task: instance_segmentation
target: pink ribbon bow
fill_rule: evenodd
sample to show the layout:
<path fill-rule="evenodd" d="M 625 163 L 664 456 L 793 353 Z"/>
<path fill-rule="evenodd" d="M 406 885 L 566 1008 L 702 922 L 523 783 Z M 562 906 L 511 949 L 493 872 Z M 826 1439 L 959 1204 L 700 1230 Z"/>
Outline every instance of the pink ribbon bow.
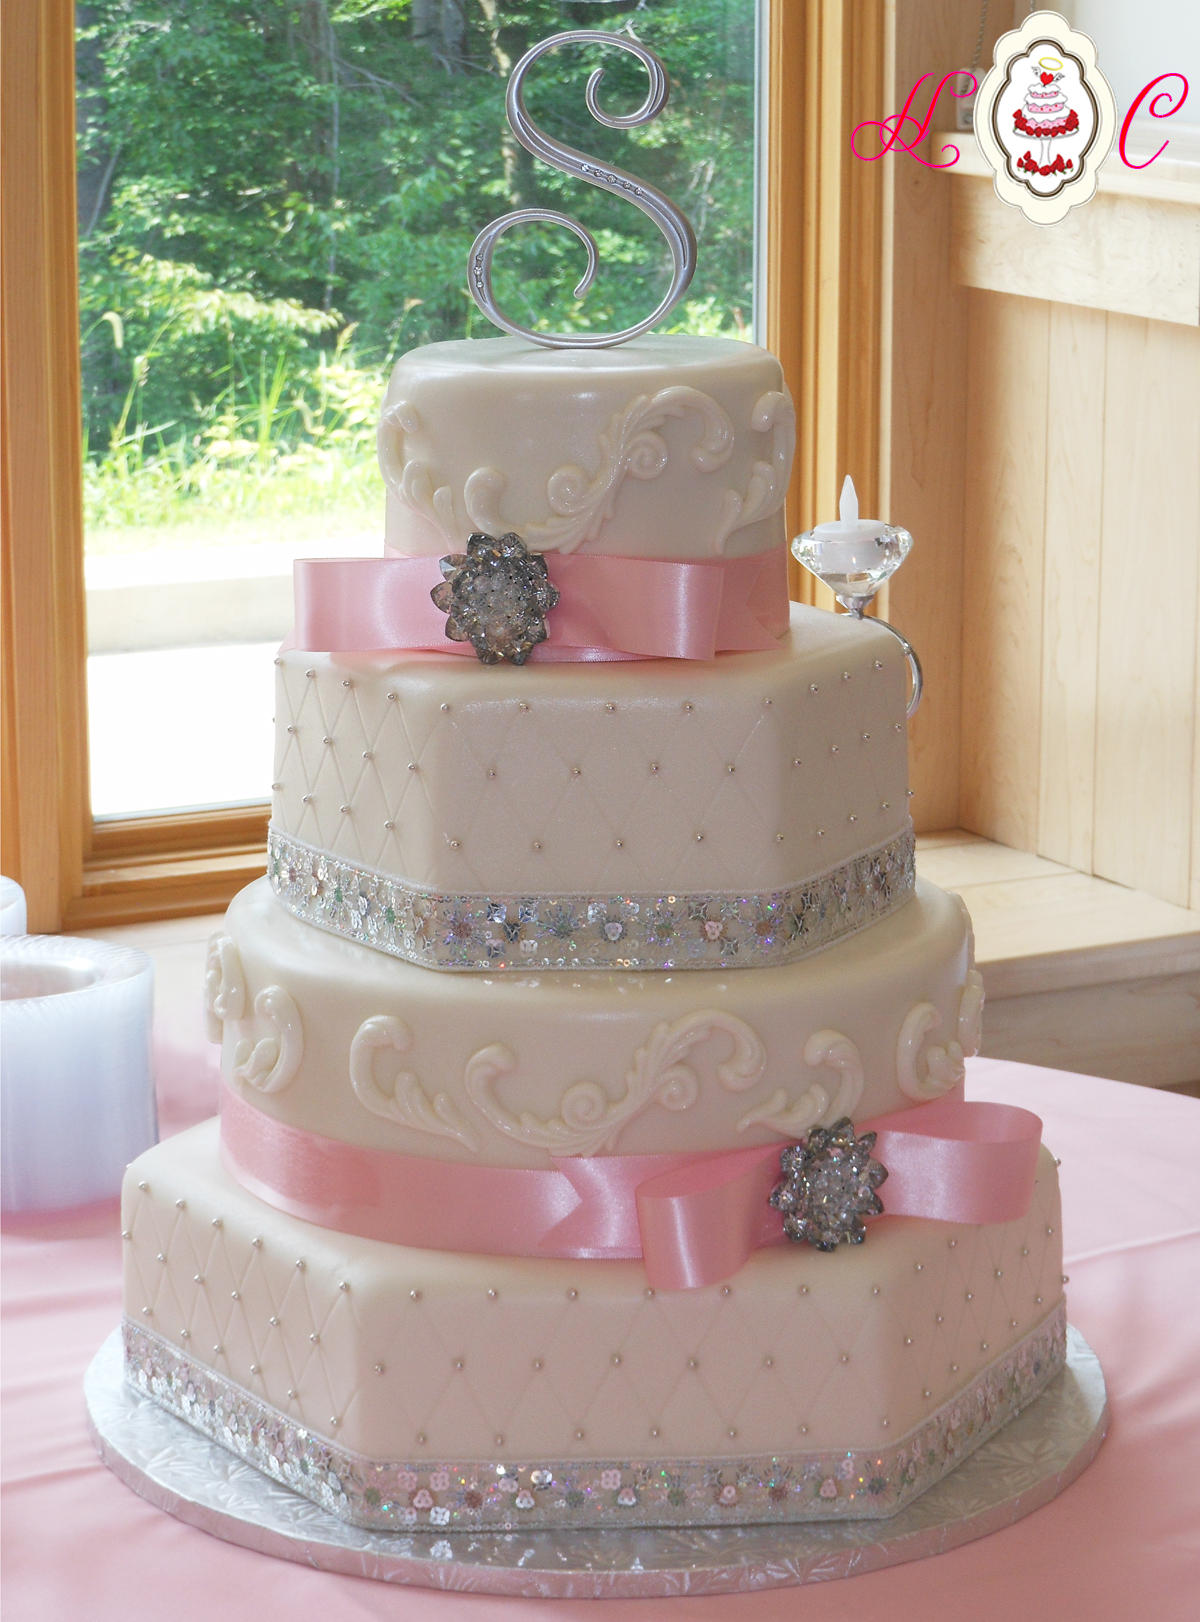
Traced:
<path fill-rule="evenodd" d="M 649 1286 L 670 1291 L 698 1287 L 733 1276 L 757 1247 L 785 1242 L 781 1217 L 766 1201 L 780 1174 L 781 1143 L 742 1150 L 669 1155 L 621 1155 L 561 1158 L 549 1169 L 477 1166 L 379 1151 L 330 1139 L 276 1120 L 222 1086 L 220 1153 L 230 1174 L 269 1205 L 324 1228 L 415 1248 L 495 1255 L 600 1259 L 643 1259 Z M 1042 1121 L 1015 1107 L 945 1098 L 861 1124 L 856 1132 L 877 1131 L 874 1155 L 890 1173 L 880 1192 L 886 1214 L 968 1223 L 1005 1223 L 1026 1213 L 1032 1193 Z"/>
<path fill-rule="evenodd" d="M 661 658 L 711 660 L 717 652 L 773 650 L 789 622 L 785 554 L 777 549 L 747 558 L 677 561 L 586 555 L 546 555 L 550 582 L 560 591 L 560 602 L 548 615 L 548 640 L 534 648 L 531 659 L 543 662 Z M 429 592 L 443 579 L 437 558 L 393 555 L 381 558 L 299 559 L 294 565 L 295 627 L 291 645 L 301 649 L 341 653 L 374 650 L 407 650 L 475 656 L 471 644 L 451 642 L 445 635 L 446 616 L 433 605 Z"/>

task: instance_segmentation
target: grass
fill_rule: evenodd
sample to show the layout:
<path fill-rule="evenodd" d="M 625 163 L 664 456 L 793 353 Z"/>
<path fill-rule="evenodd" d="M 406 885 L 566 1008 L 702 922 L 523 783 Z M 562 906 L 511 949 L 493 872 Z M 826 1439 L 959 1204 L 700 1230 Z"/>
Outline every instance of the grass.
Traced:
<path fill-rule="evenodd" d="M 84 447 L 84 507 L 86 550 L 89 557 L 306 538 L 318 544 L 322 532 L 382 534 L 383 491 L 375 453 L 375 428 L 391 362 L 362 365 L 352 349 L 353 327 L 347 327 L 331 352 L 281 351 L 271 367 L 262 359 L 256 381 L 227 387 L 201 409 L 199 430 L 147 424 L 141 410 L 149 366 L 170 361 L 147 354 L 134 361 L 132 382 L 106 449 L 97 456 Z M 746 337 L 744 330 L 730 330 L 711 299 L 688 302 L 671 331 Z"/>
<path fill-rule="evenodd" d="M 225 389 L 202 413 L 203 426 L 195 433 L 147 424 L 138 411 L 146 371 L 138 372 L 104 454 L 84 457 L 84 516 L 89 556 L 204 545 L 243 544 L 280 538 L 280 528 L 369 528 L 381 535 L 383 496 L 375 455 L 375 427 L 388 369 L 359 366 L 350 347 L 351 329 L 346 329 L 333 352 L 305 368 L 292 356 L 281 354 L 270 371 L 261 363 L 256 388 Z"/>

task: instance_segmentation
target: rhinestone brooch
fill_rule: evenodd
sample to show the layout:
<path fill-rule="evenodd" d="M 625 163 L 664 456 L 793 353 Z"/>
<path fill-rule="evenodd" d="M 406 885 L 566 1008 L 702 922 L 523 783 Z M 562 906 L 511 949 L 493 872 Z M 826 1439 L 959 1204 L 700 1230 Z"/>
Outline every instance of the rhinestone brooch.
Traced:
<path fill-rule="evenodd" d="M 523 665 L 535 645 L 547 639 L 546 615 L 558 604 L 560 593 L 549 582 L 546 562 L 541 554 L 531 553 L 518 535 L 509 532 L 498 539 L 482 533 L 471 534 L 465 554 L 452 554 L 438 560 L 445 580 L 430 592 L 434 606 L 447 614 L 446 635 L 451 641 L 472 643 L 480 661 L 490 665 L 504 660 Z"/>
<path fill-rule="evenodd" d="M 846 1116 L 829 1128 L 814 1128 L 805 1138 L 781 1152 L 782 1179 L 770 1193 L 769 1203 L 783 1214 L 783 1227 L 788 1238 L 825 1252 L 834 1251 L 840 1242 L 861 1244 L 867 1236 L 862 1217 L 881 1214 L 884 1206 L 875 1191 L 889 1176 L 885 1166 L 870 1157 L 877 1138 L 873 1131 L 856 1137 L 852 1121 Z"/>

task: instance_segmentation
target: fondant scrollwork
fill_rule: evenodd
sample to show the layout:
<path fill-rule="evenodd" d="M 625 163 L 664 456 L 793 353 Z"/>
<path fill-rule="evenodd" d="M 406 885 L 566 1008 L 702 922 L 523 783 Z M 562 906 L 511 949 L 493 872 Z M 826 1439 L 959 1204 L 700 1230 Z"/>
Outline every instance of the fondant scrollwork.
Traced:
<path fill-rule="evenodd" d="M 952 1038 L 945 1046 L 931 1045 L 924 1053 L 924 1073 L 920 1073 L 919 1062 L 927 1034 L 941 1025 L 941 1014 L 932 1003 L 922 1002 L 914 1007 L 904 1019 L 898 1041 L 896 1062 L 897 1078 L 901 1091 L 912 1100 L 923 1101 L 939 1097 L 965 1078 L 964 1051 L 958 1040 Z"/>
<path fill-rule="evenodd" d="M 397 1074 L 390 1094 L 380 1086 L 376 1073 L 376 1058 L 381 1049 L 404 1055 L 412 1045 L 411 1031 L 404 1022 L 394 1016 L 378 1015 L 367 1019 L 359 1028 L 351 1044 L 349 1059 L 350 1080 L 356 1097 L 371 1113 L 414 1130 L 456 1140 L 473 1152 L 478 1152 L 478 1140 L 446 1092 L 438 1092 L 431 1101 L 413 1072 L 402 1070 Z"/>
<path fill-rule="evenodd" d="M 252 1036 L 240 1039 L 234 1048 L 232 1070 L 233 1078 L 266 1093 L 275 1093 L 286 1087 L 296 1075 L 303 1056 L 303 1032 L 299 1012 L 290 994 L 279 985 L 271 985 L 259 992 L 254 1001 L 253 1010 L 255 1017 L 273 1027 L 272 1033 L 256 1040 Z"/>
<path fill-rule="evenodd" d="M 835 1072 L 836 1080 L 832 1089 L 815 1080 L 793 1104 L 784 1088 L 778 1089 L 766 1100 L 745 1114 L 736 1125 L 740 1133 L 759 1123 L 787 1137 L 798 1137 L 816 1125 L 831 1125 L 844 1116 L 852 1116 L 860 1101 L 864 1085 L 864 1069 L 860 1053 L 855 1044 L 840 1031 L 824 1029 L 810 1035 L 803 1054 L 806 1065 L 814 1069 L 825 1067 Z"/>
<path fill-rule="evenodd" d="M 702 473 L 712 473 L 725 464 L 733 450 L 733 426 L 723 409 L 710 396 L 683 384 L 665 388 L 652 396 L 638 395 L 610 419 L 607 430 L 598 435 L 599 467 L 594 476 L 569 463 L 554 471 L 547 483 L 547 501 L 553 516 L 544 522 L 527 522 L 523 532 L 532 547 L 568 554 L 597 536 L 603 524 L 612 516 L 617 495 L 626 475 L 645 482 L 657 478 L 668 464 L 668 447 L 658 431 L 667 421 L 694 411 L 702 421 L 702 436 L 689 452 L 689 460 Z"/>
<path fill-rule="evenodd" d="M 496 1081 L 517 1069 L 517 1058 L 503 1044 L 493 1044 L 477 1052 L 466 1066 L 466 1091 L 473 1104 L 499 1131 L 519 1142 L 560 1154 L 592 1155 L 602 1149 L 612 1150 L 625 1127 L 653 1103 L 672 1111 L 688 1110 L 696 1101 L 700 1087 L 694 1071 L 682 1061 L 694 1047 L 722 1032 L 734 1042 L 731 1056 L 716 1067 L 718 1078 L 727 1089 L 741 1091 L 759 1079 L 765 1064 L 765 1050 L 755 1031 L 736 1016 L 718 1011 L 697 1011 L 671 1024 L 663 1022 L 656 1026 L 647 1043 L 637 1051 L 625 1079 L 625 1093 L 614 1101 L 596 1081 L 580 1081 L 568 1088 L 561 1098 L 558 1116 L 546 1122 L 527 1110 L 514 1117 L 493 1094 Z"/>
<path fill-rule="evenodd" d="M 984 990 L 983 975 L 972 967 L 967 973 L 966 982 L 960 1000 L 956 1036 L 965 1057 L 977 1054 L 981 1045 L 984 1002 Z"/>
<path fill-rule="evenodd" d="M 769 391 L 760 397 L 751 414 L 751 428 L 758 432 L 774 431 L 770 462 L 759 460 L 754 463 L 745 497 L 731 489 L 725 495 L 717 533 L 712 542 L 712 552 L 721 555 L 732 532 L 775 514 L 785 499 L 795 442 L 796 428 L 795 408 L 787 391 Z"/>
<path fill-rule="evenodd" d="M 207 951 L 204 980 L 204 1005 L 206 1032 L 210 1042 L 222 1041 L 225 1021 L 239 1021 L 245 1013 L 246 988 L 238 949 L 232 937 L 219 931 L 211 937 Z"/>

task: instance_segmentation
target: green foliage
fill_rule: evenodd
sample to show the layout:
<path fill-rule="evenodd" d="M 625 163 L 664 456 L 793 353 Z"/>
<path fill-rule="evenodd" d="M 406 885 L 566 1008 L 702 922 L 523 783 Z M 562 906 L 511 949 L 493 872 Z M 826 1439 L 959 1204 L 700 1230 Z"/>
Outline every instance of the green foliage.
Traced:
<path fill-rule="evenodd" d="M 645 74 L 629 57 L 577 48 L 541 59 L 527 83 L 530 112 L 552 134 L 652 181 L 690 213 L 701 248 L 689 304 L 671 315 L 671 329 L 745 333 L 751 306 L 753 146 L 753 0 L 618 0 L 604 6 L 521 0 L 96 0 L 79 8 L 80 269 L 90 510 L 144 512 L 153 490 L 210 503 L 234 466 L 258 479 L 310 481 L 313 458 L 334 457 L 348 472 L 370 459 L 370 421 L 391 357 L 416 343 L 492 332 L 467 295 L 465 265 L 471 240 L 486 221 L 515 206 L 558 207 L 590 227 L 601 246 L 601 274 L 583 302 L 573 300 L 583 252 L 565 231 L 530 226 L 509 234 L 496 254 L 496 288 L 502 306 L 533 327 L 619 328 L 640 318 L 662 294 L 668 259 L 660 234 L 639 212 L 533 161 L 509 134 L 502 105 L 508 69 L 532 42 L 566 27 L 630 27 L 668 63 L 672 101 L 658 121 L 632 132 L 607 131 L 590 118 L 582 96 L 588 70 L 604 59 L 603 105 L 626 112 L 644 96 Z"/>
<path fill-rule="evenodd" d="M 232 540 L 245 538 L 238 526 L 253 521 L 376 514 L 381 496 L 374 452 L 376 423 L 385 379 L 378 370 L 359 367 L 350 344 L 354 329 L 343 330 L 332 353 L 318 352 L 314 363 L 281 353 L 270 371 L 263 357 L 254 385 L 226 389 L 203 407 L 205 422 L 197 433 L 174 427 L 119 424 L 102 456 L 84 460 L 84 493 L 88 527 L 101 550 L 125 549 L 126 541 L 113 542 L 113 533 L 136 528 L 160 544 L 162 529 L 200 523 L 217 535 L 225 525 Z"/>

